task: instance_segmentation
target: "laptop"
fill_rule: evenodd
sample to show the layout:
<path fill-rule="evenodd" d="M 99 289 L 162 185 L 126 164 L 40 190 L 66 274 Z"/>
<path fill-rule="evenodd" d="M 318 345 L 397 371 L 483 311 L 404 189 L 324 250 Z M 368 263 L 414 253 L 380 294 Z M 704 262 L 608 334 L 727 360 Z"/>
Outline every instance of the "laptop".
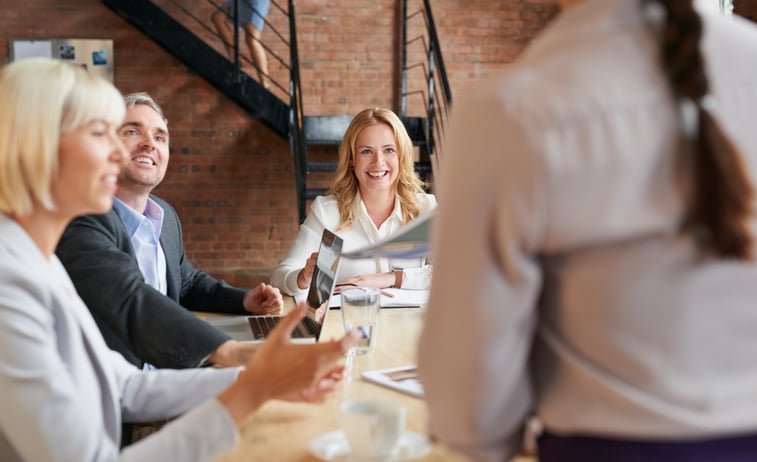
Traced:
<path fill-rule="evenodd" d="M 342 250 L 343 240 L 328 229 L 324 229 L 312 278 L 307 296 L 308 311 L 306 315 L 296 327 L 292 334 L 292 341 L 299 343 L 314 343 L 319 340 L 322 327 L 326 320 L 329 310 L 329 300 L 334 288 Z M 279 315 L 254 315 L 250 316 L 216 317 L 206 319 L 207 322 L 225 333 L 234 340 L 248 342 L 261 342 L 283 317 Z"/>

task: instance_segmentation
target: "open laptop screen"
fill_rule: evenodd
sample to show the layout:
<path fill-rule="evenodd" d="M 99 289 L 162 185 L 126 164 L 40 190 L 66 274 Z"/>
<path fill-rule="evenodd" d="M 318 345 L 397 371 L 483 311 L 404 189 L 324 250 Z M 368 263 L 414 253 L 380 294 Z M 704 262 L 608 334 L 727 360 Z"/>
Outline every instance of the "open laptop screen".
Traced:
<path fill-rule="evenodd" d="M 336 275 L 338 270 L 343 240 L 327 229 L 324 229 L 314 270 L 307 297 L 308 313 L 304 321 L 308 326 L 308 330 L 314 327 L 310 323 L 320 326 L 323 322 L 329 304 L 329 300 L 334 288 Z"/>

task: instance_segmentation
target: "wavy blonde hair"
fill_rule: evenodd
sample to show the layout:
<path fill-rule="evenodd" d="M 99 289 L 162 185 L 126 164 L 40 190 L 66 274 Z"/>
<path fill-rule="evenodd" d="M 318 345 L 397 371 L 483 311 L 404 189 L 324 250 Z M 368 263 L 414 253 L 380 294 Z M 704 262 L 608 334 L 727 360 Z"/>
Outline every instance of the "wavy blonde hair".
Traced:
<path fill-rule="evenodd" d="M 125 106 L 121 95 L 112 84 L 88 72 L 81 67 L 64 61 L 42 58 L 30 58 L 8 64 L 0 72 L 0 211 L 13 215 L 23 216 L 32 212 L 36 203 L 49 210 L 55 210 L 50 188 L 58 170 L 58 149 L 61 134 L 74 130 L 96 119 L 101 119 L 113 125 L 120 125 L 125 115 Z"/>
<path fill-rule="evenodd" d="M 359 189 L 359 184 L 351 164 L 355 154 L 355 144 L 358 137 L 364 128 L 379 124 L 385 124 L 392 129 L 397 147 L 399 172 L 395 186 L 395 194 L 399 199 L 403 223 L 407 222 L 418 216 L 420 212 L 420 205 L 416 195 L 423 192 L 423 183 L 414 170 L 413 145 L 404 125 L 398 116 L 389 109 L 381 108 L 374 108 L 361 111 L 352 120 L 346 131 L 338 150 L 338 163 L 335 176 L 328 193 L 336 195 L 340 216 L 339 230 L 348 228 L 353 224 L 355 217 L 355 211 Z"/>

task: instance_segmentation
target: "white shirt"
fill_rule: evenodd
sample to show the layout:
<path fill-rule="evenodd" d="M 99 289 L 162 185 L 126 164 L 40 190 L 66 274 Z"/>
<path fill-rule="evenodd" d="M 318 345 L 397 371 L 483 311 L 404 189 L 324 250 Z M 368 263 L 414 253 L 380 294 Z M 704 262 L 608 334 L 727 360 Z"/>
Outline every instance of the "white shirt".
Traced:
<path fill-rule="evenodd" d="M 438 187 L 441 206 L 433 226 L 434 280 L 420 344 L 419 362 L 430 411 L 430 430 L 436 437 L 480 461 L 503 461 L 517 450 L 524 417 L 535 411 L 550 432 L 639 439 L 692 439 L 757 432 L 757 264 L 700 258 L 690 238 L 679 234 L 685 203 L 679 179 L 686 171 L 686 152 L 678 156 L 679 118 L 666 80 L 658 65 L 658 43 L 645 25 L 637 0 L 587 0 L 562 14 L 519 60 L 478 87 L 455 108 Z M 718 118 L 739 148 L 750 176 L 757 179 L 757 31 L 752 23 L 707 14 L 704 48 Z"/>
<path fill-rule="evenodd" d="M 160 235 L 163 223 L 164 211 L 154 200 L 148 198 L 144 214 L 139 213 L 114 196 L 114 208 L 125 227 L 130 237 L 130 241 L 134 249 L 137 261 L 146 283 L 164 295 L 167 294 L 166 259 L 160 241 Z"/>
<path fill-rule="evenodd" d="M 369 216 L 362 200 L 358 198 L 354 224 L 350 228 L 336 231 L 341 222 L 336 196 L 318 196 L 311 205 L 310 211 L 300 228 L 298 235 L 287 256 L 279 265 L 272 275 L 271 284 L 289 295 L 296 295 L 305 293 L 307 289 L 298 289 L 297 284 L 297 275 L 313 252 L 317 252 L 324 227 L 334 232 L 344 240 L 342 252 L 358 249 L 373 243 L 394 233 L 403 225 L 399 201 L 395 198 L 395 207 L 388 219 L 377 228 Z M 376 259 L 342 259 L 336 280 L 338 282 L 358 275 L 388 272 L 400 267 L 404 273 L 402 288 L 411 289 L 428 289 L 431 281 L 431 266 L 426 264 L 425 259 L 403 260 Z M 418 201 L 422 213 L 432 209 L 437 205 L 434 195 L 418 194 Z"/>

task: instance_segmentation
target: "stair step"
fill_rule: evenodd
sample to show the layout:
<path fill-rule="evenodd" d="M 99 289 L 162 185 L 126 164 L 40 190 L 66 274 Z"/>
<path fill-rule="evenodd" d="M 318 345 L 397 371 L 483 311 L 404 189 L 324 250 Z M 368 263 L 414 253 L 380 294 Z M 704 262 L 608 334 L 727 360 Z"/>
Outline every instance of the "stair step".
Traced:
<path fill-rule="evenodd" d="M 307 145 L 339 145 L 353 117 L 348 115 L 323 115 L 321 116 L 304 116 L 303 121 L 303 128 Z M 417 117 L 401 117 L 403 122 L 414 145 L 419 146 L 425 146 L 426 142 L 425 137 L 425 119 Z"/>
<path fill-rule="evenodd" d="M 352 120 L 352 116 L 305 116 L 303 120 L 303 127 L 307 144 L 318 145 L 338 145 L 341 141 L 346 130 Z"/>
<path fill-rule="evenodd" d="M 308 200 L 312 200 L 316 198 L 317 196 L 321 196 L 326 194 L 328 190 L 327 188 L 309 188 L 305 190 L 305 199 Z"/>
<path fill-rule="evenodd" d="M 331 162 L 327 161 L 311 161 L 307 163 L 308 173 L 325 172 L 335 172 L 337 167 L 337 162 L 335 161 Z M 416 162 L 414 168 L 415 171 L 419 173 L 429 173 L 433 170 L 430 162 L 425 162 Z"/>
<path fill-rule="evenodd" d="M 431 173 L 432 171 L 432 166 L 431 162 L 425 161 L 423 162 L 416 162 L 414 168 L 415 172 L 416 172 L 420 174 L 424 174 Z"/>
<path fill-rule="evenodd" d="M 307 164 L 308 173 L 319 172 L 332 172 L 336 171 L 337 165 L 337 161 L 309 161 Z"/>

